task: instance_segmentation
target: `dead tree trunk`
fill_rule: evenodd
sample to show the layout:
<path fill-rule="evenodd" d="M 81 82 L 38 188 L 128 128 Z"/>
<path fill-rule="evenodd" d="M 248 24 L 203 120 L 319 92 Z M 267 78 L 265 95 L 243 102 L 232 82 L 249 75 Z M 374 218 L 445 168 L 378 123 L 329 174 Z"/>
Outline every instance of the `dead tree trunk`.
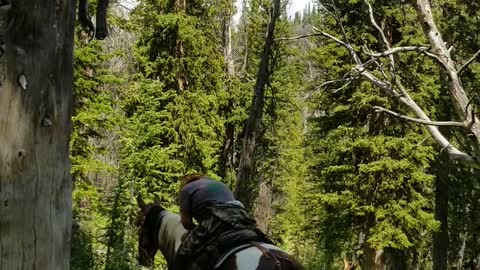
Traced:
<path fill-rule="evenodd" d="M 73 39 L 75 12 L 75 2 L 70 0 L 47 0 L 43 1 L 21 0 L 1 0 L 0 5 L 0 269 L 69 269 L 70 234 L 71 230 L 71 185 L 69 155 L 69 138 L 71 131 L 71 122 L 73 75 Z"/>
<path fill-rule="evenodd" d="M 256 194 L 255 190 L 258 185 L 254 180 L 255 164 L 255 159 L 256 139 L 260 132 L 263 113 L 264 101 L 264 90 L 268 80 L 269 74 L 269 65 L 273 42 L 274 42 L 274 32 L 276 20 L 279 16 L 280 4 L 280 0 L 273 0 L 273 10 L 269 24 L 267 29 L 267 33 L 258 73 L 248 121 L 246 125 L 244 138 L 235 190 L 235 194 L 236 198 L 243 202 L 246 208 L 250 210 L 252 209 L 254 199 Z"/>

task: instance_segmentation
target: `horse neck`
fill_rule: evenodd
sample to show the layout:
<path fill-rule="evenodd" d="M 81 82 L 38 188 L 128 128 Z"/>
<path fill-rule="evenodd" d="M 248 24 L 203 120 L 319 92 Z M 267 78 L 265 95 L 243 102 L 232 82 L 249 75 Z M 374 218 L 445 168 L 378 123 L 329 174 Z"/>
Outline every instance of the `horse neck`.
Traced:
<path fill-rule="evenodd" d="M 181 222 L 180 216 L 166 211 L 162 220 L 161 225 L 158 234 L 159 248 L 165 258 L 169 264 L 174 260 L 175 254 L 181 243 L 182 237 L 186 232 Z"/>

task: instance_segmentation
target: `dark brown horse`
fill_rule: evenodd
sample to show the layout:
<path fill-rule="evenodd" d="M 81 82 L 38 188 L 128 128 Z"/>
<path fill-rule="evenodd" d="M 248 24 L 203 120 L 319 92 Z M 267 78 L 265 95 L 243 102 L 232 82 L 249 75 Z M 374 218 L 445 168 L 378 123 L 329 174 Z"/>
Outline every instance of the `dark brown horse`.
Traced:
<path fill-rule="evenodd" d="M 139 253 L 138 260 L 140 264 L 147 267 L 151 267 L 156 251 L 160 250 L 166 260 L 170 267 L 175 256 L 176 251 L 180 245 L 183 236 L 187 231 L 183 228 L 179 216 L 164 209 L 159 203 L 157 197 L 154 203 L 146 204 L 140 196 L 137 199 L 140 211 L 135 224 L 139 227 Z M 252 243 L 248 245 L 243 245 L 225 253 L 217 262 L 214 269 L 217 270 L 302 270 L 304 269 L 296 260 L 276 246 L 263 243 Z"/>

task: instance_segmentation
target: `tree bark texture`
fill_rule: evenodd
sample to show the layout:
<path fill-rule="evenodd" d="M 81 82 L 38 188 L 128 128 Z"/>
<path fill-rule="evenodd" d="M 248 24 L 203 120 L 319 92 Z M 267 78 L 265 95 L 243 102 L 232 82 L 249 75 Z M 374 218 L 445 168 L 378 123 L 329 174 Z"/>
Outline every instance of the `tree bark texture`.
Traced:
<path fill-rule="evenodd" d="M 451 99 L 458 117 L 461 121 L 465 121 L 471 132 L 474 145 L 480 148 L 480 122 L 478 118 L 473 112 L 473 107 L 469 107 L 470 101 L 462 85 L 457 69 L 444 40 L 436 25 L 434 20 L 429 0 L 412 0 L 413 4 L 417 11 L 418 17 L 423 29 L 424 34 L 428 39 L 431 46 L 431 52 L 435 55 L 442 66 L 448 78 L 447 82 Z M 478 157 L 480 153 L 473 153 L 474 162 L 479 164 Z M 473 162 L 468 160 L 462 160 L 467 164 Z"/>
<path fill-rule="evenodd" d="M 264 103 L 264 90 L 268 80 L 269 74 L 269 65 L 271 53 L 271 48 L 274 41 L 274 32 L 276 21 L 279 16 L 280 4 L 280 0 L 273 0 L 273 10 L 270 21 L 268 25 L 266 37 L 254 91 L 249 117 L 245 129 L 245 133 L 238 172 L 235 193 L 236 198 L 242 202 L 248 210 L 252 210 L 253 203 L 255 199 L 256 190 L 259 184 L 254 181 L 255 167 L 255 153 L 257 136 L 261 133 L 261 127 Z"/>
<path fill-rule="evenodd" d="M 71 131 L 71 121 L 73 77 L 73 40 L 75 13 L 75 0 L 46 0 L 42 1 L 22 0 L 5 0 L 0 2 L 0 270 L 19 269 L 69 269 L 69 260 L 72 204 L 69 153 L 69 138 Z"/>

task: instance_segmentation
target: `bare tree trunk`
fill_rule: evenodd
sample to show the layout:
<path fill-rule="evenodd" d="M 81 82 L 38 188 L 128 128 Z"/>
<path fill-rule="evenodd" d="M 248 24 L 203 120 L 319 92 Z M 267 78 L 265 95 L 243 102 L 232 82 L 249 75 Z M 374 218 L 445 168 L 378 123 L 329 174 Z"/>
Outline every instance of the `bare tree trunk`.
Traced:
<path fill-rule="evenodd" d="M 245 50 L 243 57 L 242 65 L 240 69 L 240 74 L 245 75 L 247 71 L 249 51 L 248 46 L 248 32 L 246 27 L 247 25 L 247 6 L 248 0 L 242 0 L 242 7 L 241 11 L 242 13 L 240 25 L 241 23 L 242 27 L 243 34 L 242 32 L 243 38 L 243 46 Z"/>
<path fill-rule="evenodd" d="M 449 177 L 449 170 L 448 157 L 446 153 L 442 153 L 439 158 L 440 160 L 437 168 L 435 186 L 435 219 L 441 223 L 440 230 L 433 235 L 433 268 L 437 270 L 447 270 L 447 262 L 449 242 L 448 225 L 448 195 L 449 185 L 448 181 Z"/>
<path fill-rule="evenodd" d="M 231 25 L 232 19 L 232 11 L 234 7 L 234 2 L 230 1 L 227 5 L 226 10 L 222 14 L 223 25 L 222 26 L 223 53 L 224 53 L 225 70 L 229 79 L 234 78 L 235 74 L 234 64 L 234 60 L 232 52 L 232 29 Z M 220 173 L 222 177 L 227 177 L 227 172 L 233 170 L 234 166 L 235 136 L 235 127 L 234 123 L 227 121 L 224 126 L 225 128 L 225 135 L 220 167 L 221 169 Z M 226 118 L 230 117 L 234 105 L 232 100 L 230 99 L 225 110 Z M 226 85 L 228 92 L 230 85 Z"/>
<path fill-rule="evenodd" d="M 178 93 L 181 94 L 184 92 L 186 85 L 186 79 L 183 67 L 182 65 L 179 65 L 180 68 L 176 71 L 176 75 L 177 87 Z M 182 40 L 177 36 L 175 48 L 175 57 L 179 60 L 177 61 L 181 62 L 180 59 L 185 56 L 183 55 L 185 54 Z M 175 12 L 179 14 L 185 14 L 186 10 L 186 0 L 175 0 Z"/>
<path fill-rule="evenodd" d="M 9 0 L 0 2 L 0 174 L 0 269 L 69 269 L 71 221 L 71 185 L 69 155 L 69 139 L 71 131 L 71 124 L 73 73 L 73 39 L 75 12 L 75 1 L 67 0 L 47 0 L 43 1 L 15 0 L 13 6 Z"/>
<path fill-rule="evenodd" d="M 362 269 L 375 270 L 385 270 L 384 254 L 384 250 L 383 249 L 379 250 L 375 250 L 367 245 L 364 249 L 364 255 L 361 262 L 361 267 Z"/>
<path fill-rule="evenodd" d="M 406 253 L 402 251 L 397 249 L 389 248 L 385 248 L 384 252 L 385 264 L 385 269 L 390 270 L 404 270 L 408 269 L 407 264 L 407 258 Z"/>
<path fill-rule="evenodd" d="M 267 33 L 259 69 L 254 92 L 249 118 L 246 125 L 244 138 L 235 190 L 235 194 L 236 198 L 243 202 L 246 208 L 251 210 L 256 196 L 254 191 L 259 184 L 254 182 L 255 165 L 255 159 L 256 139 L 260 132 L 263 113 L 264 101 L 264 90 L 268 80 L 269 72 L 269 62 L 271 54 L 271 48 L 274 41 L 274 34 L 275 24 L 280 12 L 280 0 L 273 0 L 273 10 L 270 22 L 267 29 Z"/>
<path fill-rule="evenodd" d="M 223 40 L 223 45 L 224 57 L 226 73 L 230 76 L 235 76 L 234 64 L 234 60 L 232 52 L 232 13 L 234 2 L 230 1 L 228 4 L 226 9 L 223 15 L 223 24 L 222 28 Z"/>
<path fill-rule="evenodd" d="M 385 270 L 385 253 L 383 249 L 377 250 L 370 246 L 366 240 L 369 238 L 371 229 L 375 224 L 375 217 L 372 213 L 366 216 L 366 219 L 362 229 L 364 233 L 363 239 L 359 239 L 359 243 L 362 247 L 363 244 L 363 254 L 361 257 L 360 263 L 361 269 L 376 270 Z"/>

